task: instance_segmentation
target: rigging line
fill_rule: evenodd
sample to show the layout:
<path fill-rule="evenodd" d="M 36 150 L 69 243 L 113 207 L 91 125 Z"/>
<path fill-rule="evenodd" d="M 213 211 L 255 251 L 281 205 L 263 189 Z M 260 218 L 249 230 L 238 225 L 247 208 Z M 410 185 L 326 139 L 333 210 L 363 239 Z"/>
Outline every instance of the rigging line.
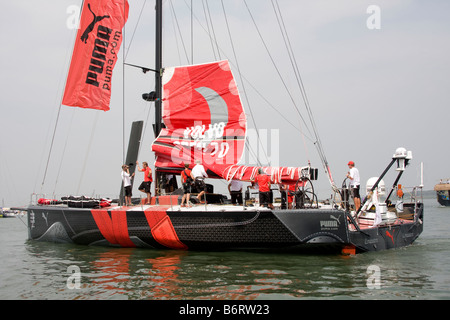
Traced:
<path fill-rule="evenodd" d="M 246 138 L 246 142 L 245 146 L 249 153 L 256 161 L 258 166 L 262 166 L 261 162 L 259 161 L 258 156 L 253 149 L 252 145 L 250 143 L 248 135 Z"/>
<path fill-rule="evenodd" d="M 175 42 L 177 50 L 178 57 L 179 63 L 179 65 L 182 65 L 182 60 L 180 51 L 180 47 L 177 34 L 175 17 L 174 14 L 173 10 L 170 10 L 172 17 L 172 22 L 173 30 L 175 38 Z"/>
<path fill-rule="evenodd" d="M 55 194 L 56 190 L 58 184 L 62 166 L 64 161 L 63 161 L 68 143 L 69 138 L 71 129 L 72 126 L 75 113 L 75 110 L 72 110 L 72 115 L 69 126 L 68 126 L 69 128 L 66 139 L 61 158 L 59 167 L 56 178 L 54 187 L 53 194 Z"/>
<path fill-rule="evenodd" d="M 310 142 L 314 143 L 314 140 L 305 134 L 301 129 L 302 126 L 299 127 L 291 122 L 277 109 L 269 102 L 267 98 L 265 98 L 261 92 L 257 90 L 255 86 L 253 86 L 251 82 L 241 73 L 240 75 L 246 82 L 264 101 L 276 112 L 287 122 L 295 129 L 305 136 Z M 224 52 L 219 46 L 215 35 L 214 28 L 212 23 L 212 19 L 210 17 L 213 33 L 212 37 L 209 32 L 200 22 L 194 14 L 194 17 L 202 28 L 207 34 L 209 36 L 210 40 L 215 42 L 220 60 L 222 59 L 221 54 L 222 51 L 225 56 L 228 60 L 228 58 Z M 229 61 L 232 66 L 238 68 L 234 62 Z M 208 2 L 205 0 L 208 11 L 209 12 Z M 188 60 L 186 51 L 185 49 L 186 59 Z M 188 8 L 190 7 L 186 4 Z"/>
<path fill-rule="evenodd" d="M 125 122 L 126 110 L 125 106 L 126 94 L 125 86 L 126 80 L 125 82 L 126 76 L 125 64 L 127 54 L 124 49 L 122 56 L 122 155 L 123 159 L 122 164 L 125 164 L 126 160 L 126 141 L 125 126 L 126 126 Z M 123 43 L 126 43 L 125 39 L 126 31 L 126 24 L 124 20 L 123 27 Z M 123 186 L 123 192 L 125 192 L 124 189 L 125 191 L 124 182 L 120 185 Z M 126 2 L 124 2 L 124 12 L 125 10 Z M 141 13 L 142 13 L 143 8 L 142 6 Z M 81 184 L 81 183 L 81 179 L 80 182 L 79 189 Z M 131 44 L 132 40 L 130 43 L 130 47 L 132 45 Z M 123 205 L 123 201 L 121 204 Z M 145 6 L 145 1 L 144 4 Z M 134 32 L 133 35 L 134 37 Z"/>
<path fill-rule="evenodd" d="M 122 55 L 122 139 L 123 151 L 122 149 L 123 155 L 123 162 L 121 163 L 125 164 L 126 156 L 125 152 L 126 154 L 125 147 L 126 149 L 125 126 L 125 112 L 126 114 L 125 107 L 125 76 L 125 61 L 126 57 L 125 56 L 125 52 L 123 52 Z M 126 28 L 126 23 L 124 23 L 123 26 L 123 43 L 127 43 L 125 42 Z M 124 13 L 125 11 L 126 1 L 125 3 L 124 1 Z"/>
<path fill-rule="evenodd" d="M 191 64 L 194 64 L 194 34 L 193 17 L 193 0 L 191 0 Z"/>
<path fill-rule="evenodd" d="M 138 150 L 138 154 L 139 156 L 144 141 L 147 129 L 147 126 L 149 122 L 149 118 L 151 109 L 151 104 L 147 102 L 143 102 L 146 104 L 148 103 L 150 107 L 147 107 L 148 111 L 147 110 L 147 115 L 144 127 L 141 138 L 141 142 L 139 144 Z"/>
<path fill-rule="evenodd" d="M 251 82 L 241 73 L 240 75 L 246 82 L 261 98 L 276 112 L 287 122 L 296 130 L 303 134 L 307 140 L 314 144 L 314 140 L 307 135 L 301 130 L 301 126 L 295 125 L 290 121 L 277 109 L 265 98 L 261 92 L 257 90 L 255 86 L 253 86 Z M 194 14 L 194 17 L 202 28 L 207 34 L 212 41 L 213 39 L 216 45 L 219 57 L 219 59 L 222 59 L 221 52 L 226 56 L 223 50 L 219 47 L 213 26 L 212 19 L 210 18 L 211 22 L 211 26 L 213 31 L 213 35 L 210 34 L 208 30 L 204 27 Z M 238 69 L 240 68 L 234 63 L 230 60 L 230 64 Z M 209 13 L 209 6 L 207 1 L 205 1 L 207 7 Z M 189 9 L 189 5 L 185 2 L 186 5 Z M 185 52 L 187 57 L 186 49 Z M 185 59 L 189 60 L 188 58 Z"/>
<path fill-rule="evenodd" d="M 270 160 L 269 160 L 259 135 L 256 124 L 250 104 L 246 93 L 244 81 L 243 81 L 240 67 L 238 62 L 237 57 L 232 38 L 231 32 L 229 26 L 228 20 L 223 0 L 221 0 L 222 7 L 224 14 L 225 19 L 229 37 L 230 39 L 231 44 L 234 57 L 237 67 L 239 75 L 240 76 L 243 89 L 246 100 L 252 119 L 253 124 L 258 138 L 259 143 L 260 143 L 265 156 L 267 161 L 270 167 L 271 163 Z M 259 159 L 257 159 L 259 166 L 260 164 Z"/>
<path fill-rule="evenodd" d="M 272 105 L 270 101 L 268 101 L 258 89 L 252 85 L 250 81 L 244 77 L 243 76 L 244 79 L 249 85 L 267 104 L 267 105 L 280 115 L 285 121 L 291 125 L 294 129 L 298 131 L 307 139 L 312 143 L 316 142 L 315 141 L 304 133 L 301 129 L 301 125 L 300 128 L 292 123 L 289 119 L 274 106 Z"/>
<path fill-rule="evenodd" d="M 145 0 L 142 7 L 136 24 L 132 35 L 131 38 L 130 43 L 127 50 L 126 49 L 125 59 L 125 61 L 131 48 L 137 28 L 140 22 L 143 11 L 146 4 L 147 0 Z"/>
<path fill-rule="evenodd" d="M 276 0 L 279 15 L 281 21 L 280 28 L 282 31 L 283 36 L 285 40 L 285 44 L 286 44 L 294 71 L 296 77 L 305 105 L 315 136 L 316 134 L 316 139 L 320 144 L 320 141 L 317 129 L 312 112 L 309 101 L 300 72 L 298 66 L 292 47 L 290 40 L 278 2 Z M 272 0 L 272 5 L 274 1 Z M 275 11 L 275 6 L 274 9 Z M 278 15 L 277 18 L 278 20 Z M 284 34 L 283 32 L 284 29 Z"/>
<path fill-rule="evenodd" d="M 203 9 L 208 30 L 208 34 L 211 34 L 210 25 L 210 23 L 208 19 L 208 14 L 205 5 L 205 0 L 202 0 Z M 216 52 L 215 51 L 214 42 L 212 38 L 210 36 L 211 46 L 213 51 L 214 59 L 217 60 Z"/>
<path fill-rule="evenodd" d="M 222 60 L 220 52 L 222 52 L 224 56 L 228 59 L 228 58 L 225 52 L 220 47 L 218 44 L 213 25 L 211 17 L 210 17 L 213 33 L 213 35 L 211 35 L 209 31 L 204 27 L 202 23 L 195 14 L 193 16 L 194 18 L 197 22 L 200 27 L 204 30 L 206 34 L 210 39 L 212 41 L 214 41 L 217 47 L 218 55 L 219 55 L 219 59 Z M 186 0 L 185 1 L 185 3 L 188 9 L 190 10 L 190 6 L 186 3 Z M 208 2 L 205 0 L 208 8 L 208 12 L 209 10 Z M 232 61 L 228 61 L 234 66 L 235 66 Z"/>
<path fill-rule="evenodd" d="M 317 140 L 321 144 L 319 135 L 318 134 L 317 125 L 316 125 L 308 97 L 300 71 L 299 70 L 297 61 L 293 52 L 292 46 L 288 32 L 286 26 L 284 22 L 283 16 L 277 0 L 275 0 L 276 3 L 282 26 L 284 30 L 285 38 L 285 42 L 287 46 L 290 53 L 290 57 L 292 57 L 291 61 L 297 80 L 302 96 L 304 100 L 305 106 L 308 112 L 309 117 Z M 273 7 L 274 6 L 273 2 L 274 0 L 272 0 Z M 280 27 L 281 29 L 281 24 Z"/>
<path fill-rule="evenodd" d="M 299 76 L 300 76 L 296 70 L 293 60 L 293 51 L 288 38 L 286 29 L 283 20 L 283 24 L 281 21 L 282 21 L 281 13 L 277 11 L 274 4 L 274 0 L 272 0 L 271 2 L 274 10 L 275 14 L 285 45 L 291 64 L 293 70 L 298 84 L 299 82 Z M 303 132 L 301 135 L 304 147 L 305 151 L 306 149 L 307 158 L 310 159 L 309 149 L 306 143 L 305 138 Z M 300 91 L 304 102 L 306 106 L 307 102 L 305 96 L 304 90 L 300 87 Z M 314 129 L 314 125 L 313 128 L 314 133 L 315 133 Z M 310 120 L 311 122 L 311 116 L 310 118 L 309 116 Z M 317 137 L 316 135 L 316 139 L 317 141 Z M 293 106 L 296 107 L 296 105 Z"/>
<path fill-rule="evenodd" d="M 178 32 L 180 35 L 180 37 L 183 47 L 185 53 L 186 59 L 188 62 L 189 64 L 189 59 L 185 44 L 183 38 L 181 31 L 176 14 L 172 1 L 173 0 L 170 0 L 171 8 L 175 19 L 176 25 L 177 23 Z"/>
<path fill-rule="evenodd" d="M 193 65 L 194 63 L 194 18 L 198 21 L 197 17 L 194 14 L 193 0 L 190 1 L 190 6 L 186 1 L 184 1 L 190 12 L 190 23 L 191 49 L 191 59 L 190 63 L 188 58 L 188 63 Z"/>
<path fill-rule="evenodd" d="M 285 39 L 285 43 L 290 53 L 291 61 L 297 80 L 308 114 L 316 140 L 315 144 L 319 152 L 319 156 L 320 156 L 325 167 L 325 171 L 329 173 L 329 169 L 328 162 L 326 158 L 315 121 L 306 91 L 298 66 L 292 47 L 291 43 L 283 17 L 282 13 L 277 0 L 275 0 L 277 6 L 278 12 L 281 22 L 280 27 L 286 36 Z M 274 0 L 272 0 L 272 4 L 276 14 L 277 10 L 275 9 Z M 278 14 L 276 18 L 278 19 Z"/>
<path fill-rule="evenodd" d="M 200 27 L 205 31 L 207 36 L 209 37 L 211 42 L 214 42 L 217 48 L 219 59 L 221 60 L 220 50 L 215 33 L 215 31 L 211 17 L 209 7 L 207 0 L 203 0 L 206 2 L 206 6 L 208 11 L 209 18 L 211 21 L 211 26 L 213 31 L 213 35 L 211 35 L 211 33 L 209 29 L 208 19 L 206 19 L 208 28 L 208 30 L 204 27 L 200 21 L 194 13 L 192 15 L 193 19 L 195 19 Z M 191 8 L 187 2 L 185 0 L 185 4 L 190 11 L 192 9 Z M 216 58 L 214 48 L 213 49 L 213 53 L 216 60 Z M 180 35 L 181 37 L 181 32 Z"/>
<path fill-rule="evenodd" d="M 63 150 L 63 152 L 60 159 L 60 163 L 55 181 L 55 185 L 54 187 L 53 194 L 55 194 L 56 190 L 58 184 L 62 166 L 63 164 L 63 159 L 64 159 L 68 143 L 69 137 L 73 122 L 75 113 L 75 108 L 72 108 L 72 114 L 70 122 L 68 128 L 69 128 Z M 74 32 L 74 37 L 76 37 L 77 33 L 78 32 Z M 76 42 L 74 40 L 74 39 L 71 39 L 72 43 Z M 69 51 L 68 51 L 67 55 L 71 52 Z M 66 55 L 66 59 L 67 61 L 67 57 Z M 70 64 L 69 67 L 70 69 Z"/>
<path fill-rule="evenodd" d="M 244 3 L 247 8 L 247 9 L 255 27 L 264 46 L 274 67 L 282 82 L 294 106 L 296 106 L 296 104 L 295 100 L 290 92 L 284 79 L 281 74 L 281 73 L 276 64 L 273 57 L 268 48 L 266 42 L 265 42 L 253 16 L 247 4 L 246 0 L 244 0 Z M 309 128 L 304 118 L 299 111 L 297 107 L 295 109 L 301 118 L 304 124 L 308 130 L 309 132 Z"/>
<path fill-rule="evenodd" d="M 55 125 L 53 132 L 52 138 L 45 168 L 43 178 L 41 185 L 41 190 L 40 192 L 42 193 L 46 178 L 50 161 L 53 149 L 56 133 L 59 121 L 62 105 L 64 94 L 62 93 L 60 98 L 57 115 Z M 73 31 L 72 41 L 73 45 L 72 46 L 72 50 L 68 52 L 73 52 L 73 50 L 75 46 L 75 40 L 77 33 L 78 35 L 78 31 L 76 28 L 74 33 Z M 67 75 L 72 61 L 72 57 L 71 56 L 70 62 L 66 67 L 66 73 Z M 79 18 L 81 21 L 82 9 L 84 6 L 84 0 L 83 0 L 81 6 Z M 67 76 L 64 81 L 64 88 L 66 87 L 67 81 Z"/>
<path fill-rule="evenodd" d="M 46 177 L 48 170 L 50 160 L 53 149 L 56 133 L 59 121 L 61 110 L 62 104 L 62 100 L 59 106 L 56 120 L 55 124 L 51 141 L 50 148 L 47 160 L 43 178 L 41 185 L 41 192 L 42 194 L 42 190 L 45 183 Z"/>
<path fill-rule="evenodd" d="M 211 27 L 214 40 L 214 42 L 217 48 L 217 51 L 218 55 L 220 61 L 221 59 L 221 57 L 219 47 L 217 40 L 217 38 L 215 32 L 213 21 L 211 17 L 210 9 L 209 8 L 208 2 L 209 1 L 205 0 L 207 10 L 210 22 L 211 22 Z"/>
<path fill-rule="evenodd" d="M 277 6 L 280 14 L 281 20 L 283 24 L 289 45 L 291 49 L 293 60 L 295 65 L 295 69 L 299 77 L 299 82 L 301 89 L 304 94 L 305 101 L 305 105 L 307 109 L 316 139 L 315 145 L 317 149 L 325 170 L 329 179 L 331 186 L 336 190 L 336 186 L 332 177 L 332 176 L 328 161 L 326 157 L 320 137 L 318 133 L 317 125 L 316 125 L 312 111 L 309 101 L 298 66 L 295 56 L 293 53 L 292 47 L 287 30 L 286 26 L 285 26 L 281 11 L 277 1 Z"/>
<path fill-rule="evenodd" d="M 307 110 L 309 102 L 307 100 L 306 93 L 304 89 L 302 84 L 300 85 L 302 82 L 300 74 L 298 71 L 298 68 L 295 68 L 296 63 L 294 63 L 295 56 L 293 52 L 289 37 L 287 31 L 280 9 L 277 1 L 277 8 L 275 7 L 274 0 L 271 0 L 272 6 L 274 10 L 281 33 L 288 53 L 292 68 L 293 68 L 295 76 L 301 92 L 305 105 Z"/>
<path fill-rule="evenodd" d="M 210 31 L 205 28 L 195 14 L 193 14 L 193 18 L 197 21 L 198 25 L 206 32 L 206 34 L 210 39 L 210 41 L 214 41 L 215 44 L 217 48 L 218 54 L 220 60 L 222 59 L 221 56 L 220 52 L 224 50 L 221 50 L 218 44 L 217 39 L 215 32 L 214 26 L 211 17 L 209 7 L 207 0 L 205 0 L 207 9 L 208 10 L 209 18 L 211 21 L 211 25 L 213 33 L 212 36 L 210 32 Z M 189 4 L 185 0 L 185 4 L 190 11 L 190 8 Z M 180 34 L 181 36 L 181 31 Z"/>

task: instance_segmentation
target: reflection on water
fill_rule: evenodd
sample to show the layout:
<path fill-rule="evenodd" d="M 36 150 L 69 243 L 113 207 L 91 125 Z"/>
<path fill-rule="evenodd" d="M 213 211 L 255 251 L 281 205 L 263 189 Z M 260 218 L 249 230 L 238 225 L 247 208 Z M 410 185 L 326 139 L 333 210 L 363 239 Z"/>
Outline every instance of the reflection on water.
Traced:
<path fill-rule="evenodd" d="M 232 299 L 245 300 L 268 299 L 331 298 L 378 298 L 383 299 L 420 297 L 420 292 L 433 289 L 433 281 L 426 273 L 426 260 L 422 272 L 417 270 L 418 254 L 422 254 L 421 248 L 413 248 L 347 257 L 338 255 L 322 256 L 302 256 L 290 254 L 271 254 L 240 252 L 221 252 L 211 253 L 130 249 L 115 249 L 27 242 L 26 246 L 31 258 L 35 261 L 33 269 L 29 271 L 33 279 L 33 289 L 22 295 L 23 298 L 78 299 L 155 299 L 159 300 L 176 299 Z M 367 286 L 368 275 L 367 270 L 370 265 L 378 265 L 381 271 L 381 290 L 370 290 Z M 67 268 L 71 265 L 77 265 L 81 271 L 81 289 L 69 290 L 66 285 L 69 275 Z M 49 294 L 49 288 L 53 288 L 53 292 Z"/>
<path fill-rule="evenodd" d="M 232 252 L 195 252 L 135 249 L 123 249 L 44 243 L 26 240 L 26 230 L 21 222 L 8 219 L 0 222 L 0 235 L 3 246 L 0 279 L 0 299 L 137 299 L 170 300 L 193 299 L 199 300 L 228 299 L 243 300 L 278 299 L 450 299 L 450 270 L 449 237 L 445 227 L 450 221 L 450 208 L 427 207 L 426 226 L 423 235 L 410 247 L 395 250 L 351 256 L 331 255 L 301 255 L 281 253 Z M 67 270 L 71 266 L 77 266 L 81 272 L 79 289 L 68 289 L 67 282 L 72 273 Z M 380 289 L 370 289 L 367 284 L 371 275 L 368 271 L 370 266 L 376 266 L 379 271 Z"/>

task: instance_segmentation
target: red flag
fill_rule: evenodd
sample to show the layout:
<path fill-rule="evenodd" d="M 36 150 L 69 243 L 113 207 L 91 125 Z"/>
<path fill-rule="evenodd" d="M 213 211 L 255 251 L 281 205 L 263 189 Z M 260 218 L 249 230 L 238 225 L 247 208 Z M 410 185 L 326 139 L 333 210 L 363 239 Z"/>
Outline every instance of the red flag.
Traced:
<path fill-rule="evenodd" d="M 117 57 L 122 40 L 122 29 L 125 24 L 128 17 L 129 4 L 127 0 L 85 0 L 83 8 L 79 28 L 76 40 L 62 104 L 68 106 L 103 110 L 108 112 L 110 103 L 111 91 L 111 83 L 113 70 L 117 61 Z"/>

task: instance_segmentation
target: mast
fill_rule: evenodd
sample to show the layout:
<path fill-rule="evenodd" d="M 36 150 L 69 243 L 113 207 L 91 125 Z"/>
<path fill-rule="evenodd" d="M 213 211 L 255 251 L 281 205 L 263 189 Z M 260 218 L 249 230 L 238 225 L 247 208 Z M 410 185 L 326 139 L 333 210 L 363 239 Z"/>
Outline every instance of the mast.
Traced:
<path fill-rule="evenodd" d="M 156 14 L 156 22 L 155 49 L 155 70 L 156 68 L 155 77 L 155 122 L 154 126 L 155 140 L 159 135 L 162 128 L 162 60 L 162 0 L 156 0 L 156 8 L 155 6 Z M 155 195 L 157 196 L 161 194 L 162 188 L 162 183 L 165 179 L 164 174 L 159 172 L 157 167 L 155 169 Z"/>
<path fill-rule="evenodd" d="M 162 0 L 156 0 L 156 31 L 155 60 L 155 67 L 156 71 L 155 74 L 155 91 L 156 95 L 155 106 L 155 127 L 154 125 L 155 138 L 159 136 L 162 128 L 162 64 Z"/>

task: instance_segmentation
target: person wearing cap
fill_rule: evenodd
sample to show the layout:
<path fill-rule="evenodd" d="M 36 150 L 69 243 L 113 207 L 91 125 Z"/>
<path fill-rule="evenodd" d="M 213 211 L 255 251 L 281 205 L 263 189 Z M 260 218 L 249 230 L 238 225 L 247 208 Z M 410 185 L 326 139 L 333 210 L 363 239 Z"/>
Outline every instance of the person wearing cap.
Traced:
<path fill-rule="evenodd" d="M 356 167 L 355 169 L 355 164 L 352 160 L 348 163 L 349 171 L 347 174 L 347 178 L 351 181 L 349 186 L 354 199 L 355 209 L 356 213 L 358 211 L 361 205 L 360 192 L 360 176 L 359 171 Z"/>

